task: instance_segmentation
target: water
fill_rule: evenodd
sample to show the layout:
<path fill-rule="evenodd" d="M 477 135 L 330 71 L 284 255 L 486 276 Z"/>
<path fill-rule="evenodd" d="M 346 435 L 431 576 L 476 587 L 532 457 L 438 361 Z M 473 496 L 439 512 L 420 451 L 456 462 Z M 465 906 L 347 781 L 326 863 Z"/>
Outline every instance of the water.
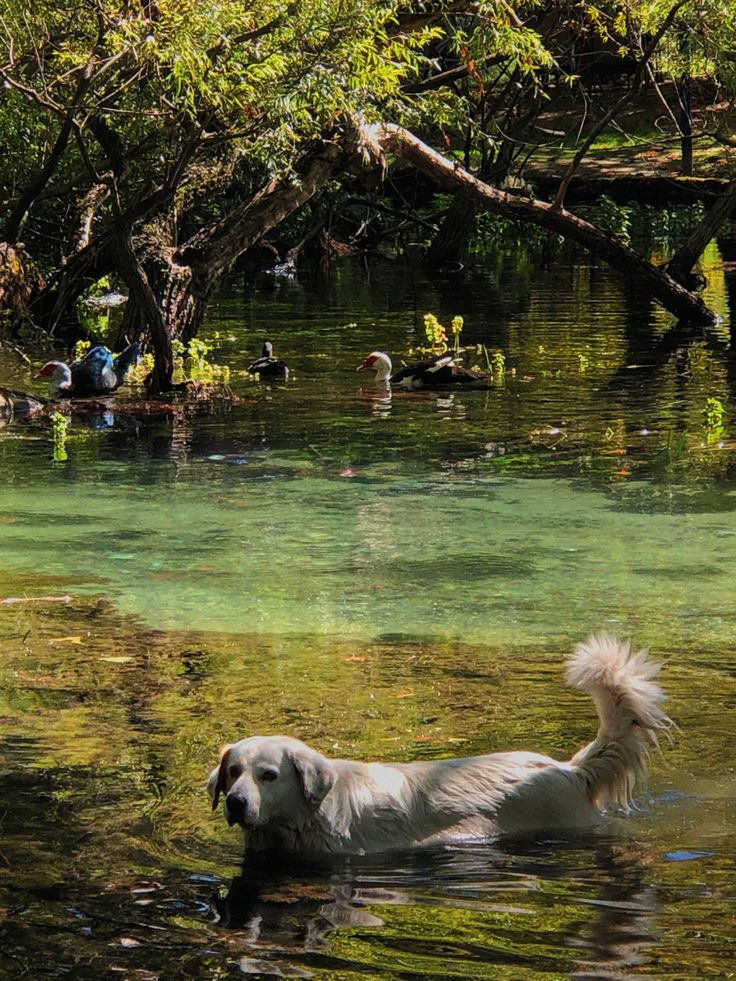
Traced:
<path fill-rule="evenodd" d="M 673 337 L 667 317 L 654 314 L 605 270 L 580 261 L 541 271 L 527 256 L 499 256 L 492 265 L 429 281 L 413 265 L 342 266 L 331 274 L 244 289 L 234 281 L 207 324 L 217 358 L 231 365 L 238 404 L 166 405 L 149 414 L 125 400 L 72 419 L 66 463 L 53 463 L 46 422 L 16 423 L 0 432 L 0 599 L 1 684 L 0 973 L 33 977 L 206 978 L 240 976 L 549 978 L 726 977 L 733 968 L 736 618 L 733 605 L 736 535 L 731 363 L 727 325 L 707 337 Z M 253 732 L 288 731 L 334 755 L 403 760 L 529 747 L 566 758 L 592 736 L 592 705 L 561 685 L 561 664 L 573 643 L 600 626 L 628 635 L 663 659 L 669 711 L 683 728 L 655 766 L 635 812 L 592 840 L 478 847 L 313 868 L 241 867 L 239 836 L 209 811 L 202 785 L 222 743 Z M 464 341 L 505 351 L 506 379 L 485 392 L 384 394 L 353 369 L 376 346 L 398 357 L 421 340 L 421 315 L 465 315 Z M 287 387 L 260 388 L 241 373 L 267 336 L 293 368 Z M 728 318 L 733 289 L 712 252 L 710 300 Z M 0 350 L 3 382 L 30 387 L 26 372 Z M 703 413 L 709 396 L 726 406 L 721 429 Z"/>

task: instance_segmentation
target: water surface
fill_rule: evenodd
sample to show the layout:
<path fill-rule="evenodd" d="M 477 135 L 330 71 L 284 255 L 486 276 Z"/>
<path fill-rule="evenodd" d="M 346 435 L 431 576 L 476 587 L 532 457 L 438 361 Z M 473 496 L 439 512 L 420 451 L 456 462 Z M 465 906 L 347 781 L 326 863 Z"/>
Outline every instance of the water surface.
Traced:
<path fill-rule="evenodd" d="M 712 254 L 711 301 L 725 314 L 724 326 L 708 336 L 682 337 L 606 271 L 579 260 L 541 271 L 527 256 L 503 257 L 430 282 L 412 265 L 351 266 L 247 289 L 234 281 L 207 324 L 217 359 L 232 366 L 238 404 L 174 405 L 151 414 L 124 400 L 73 418 L 66 463 L 53 463 L 47 422 L 15 423 L 0 432 L 0 598 L 1 694 L 0 969 L 8 975 L 155 978 L 242 976 L 549 978 L 726 977 L 732 963 L 736 626 L 733 600 L 736 536 L 731 354 L 729 348 L 730 286 Z M 637 800 L 639 810 L 595 839 L 452 850 L 316 869 L 242 866 L 239 836 L 211 813 L 201 787 L 221 743 L 254 732 L 289 731 L 331 754 L 404 760 L 526 747 L 567 757 L 593 735 L 593 706 L 561 685 L 562 661 L 574 642 L 600 626 L 626 634 L 664 659 L 669 711 L 682 727 Z M 353 369 L 373 347 L 400 355 L 422 341 L 421 316 L 465 316 L 464 341 L 504 352 L 507 376 L 482 392 L 386 394 Z M 288 386 L 260 387 L 241 373 L 267 336 L 293 367 Z M 4 382 L 31 386 L 27 371 L 0 351 Z M 720 427 L 704 412 L 708 397 L 725 406 Z"/>

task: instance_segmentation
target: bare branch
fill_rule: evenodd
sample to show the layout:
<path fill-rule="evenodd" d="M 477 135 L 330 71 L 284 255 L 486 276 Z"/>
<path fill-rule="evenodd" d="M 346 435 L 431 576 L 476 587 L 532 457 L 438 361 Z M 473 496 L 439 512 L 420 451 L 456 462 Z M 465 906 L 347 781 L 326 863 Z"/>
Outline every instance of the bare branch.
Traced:
<path fill-rule="evenodd" d="M 581 161 L 599 135 L 604 132 L 610 123 L 621 110 L 634 99 L 640 88 L 652 57 L 660 41 L 672 25 L 679 11 L 689 0 L 677 0 L 647 45 L 637 67 L 631 87 L 592 128 L 569 164 L 560 184 L 554 203 L 554 208 L 562 209 L 568 187 Z"/>

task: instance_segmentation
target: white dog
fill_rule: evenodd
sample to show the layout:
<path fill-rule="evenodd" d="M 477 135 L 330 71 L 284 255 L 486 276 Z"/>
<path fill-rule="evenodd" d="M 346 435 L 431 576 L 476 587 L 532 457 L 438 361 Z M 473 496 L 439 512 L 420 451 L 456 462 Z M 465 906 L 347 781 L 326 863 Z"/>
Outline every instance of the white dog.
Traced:
<path fill-rule="evenodd" d="M 632 653 L 630 645 L 604 633 L 578 645 L 567 667 L 567 683 L 591 694 L 601 721 L 596 739 L 565 763 L 537 753 L 518 751 L 463 758 L 405 763 L 371 763 L 327 758 L 295 738 L 280 736 L 254 736 L 224 747 L 220 763 L 209 776 L 208 789 L 214 810 L 224 793 L 227 822 L 244 828 L 248 848 L 303 854 L 363 854 L 422 845 L 588 827 L 597 822 L 606 804 L 628 807 L 636 779 L 645 775 L 649 749 L 657 744 L 657 731 L 673 725 L 660 706 L 665 696 L 654 678 L 660 667 L 644 652 Z"/>

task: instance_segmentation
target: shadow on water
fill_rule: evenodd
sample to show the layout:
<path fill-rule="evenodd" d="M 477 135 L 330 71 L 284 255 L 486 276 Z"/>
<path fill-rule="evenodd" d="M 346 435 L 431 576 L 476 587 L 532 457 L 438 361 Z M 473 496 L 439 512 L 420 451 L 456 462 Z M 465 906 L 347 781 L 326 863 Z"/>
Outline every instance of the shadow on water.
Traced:
<path fill-rule="evenodd" d="M 187 872 L 168 861 L 151 874 L 144 871 L 144 858 L 131 849 L 116 869 L 85 865 L 83 841 L 91 835 L 73 822 L 72 812 L 42 776 L 22 780 L 19 794 L 3 796 L 22 805 L 9 816 L 15 851 L 3 861 L 20 863 L 11 887 L 1 890 L 4 917 L 0 930 L 0 970 L 2 976 L 146 979 L 236 977 L 242 974 L 285 977 L 560 978 L 634 980 L 636 968 L 650 964 L 650 948 L 657 943 L 657 900 L 641 844 L 613 837 L 498 847 L 480 846 L 310 865 L 285 859 L 247 859 L 238 875 L 227 881 L 219 872 Z M 68 822 L 64 837 L 78 857 L 65 868 L 42 867 L 32 839 L 39 809 L 51 824 Z"/>
<path fill-rule="evenodd" d="M 216 358 L 233 369 L 234 405 L 171 405 L 140 413 L 123 401 L 71 421 L 64 464 L 52 462 L 48 420 L 14 421 L 0 433 L 0 725 L 0 977 L 154 980 L 264 975 L 399 978 L 604 979 L 724 977 L 733 970 L 734 876 L 734 708 L 736 704 L 734 362 L 723 331 L 684 336 L 610 274 L 578 262 L 544 271 L 517 253 L 432 282 L 418 268 L 341 266 L 321 282 L 293 282 L 265 296 L 235 287 L 212 311 Z M 240 865 L 240 839 L 209 811 L 202 785 L 222 743 L 253 733 L 289 732 L 331 754 L 363 759 L 426 759 L 525 747 L 566 759 L 594 734 L 594 706 L 561 686 L 562 659 L 587 631 L 603 627 L 625 633 L 663 659 L 669 711 L 684 731 L 656 764 L 621 837 L 458 850 L 315 868 Z M 388 349 L 397 360 L 422 341 L 422 313 L 465 317 L 464 343 L 503 349 L 508 372 L 485 392 L 387 394 L 353 369 L 372 348 Z M 288 386 L 270 389 L 244 376 L 267 334 L 293 367 Z M 31 374 L 0 350 L 3 384 L 26 388 Z M 734 305 L 733 282 L 715 271 L 721 312 Z M 720 428 L 703 415 L 713 398 L 724 404 Z"/>
<path fill-rule="evenodd" d="M 283 976 L 309 976 L 322 970 L 398 974 L 412 964 L 411 973 L 427 977 L 504 977 L 565 976 L 579 978 L 633 979 L 632 968 L 648 963 L 647 948 L 656 942 L 656 899 L 633 844 L 602 840 L 572 845 L 556 842 L 513 849 L 482 847 L 395 857 L 391 862 L 363 860 L 329 868 L 299 870 L 290 862 L 280 868 L 245 865 L 241 875 L 232 880 L 225 896 L 214 901 L 220 927 L 237 932 L 248 948 L 240 962 L 240 971 Z M 353 947 L 338 938 L 348 931 Z"/>
<path fill-rule="evenodd" d="M 732 918 L 731 788 L 705 782 L 685 793 L 692 760 L 668 749 L 675 790 L 666 781 L 657 799 L 640 798 L 642 810 L 604 836 L 419 852 L 321 865 L 241 859 L 242 837 L 211 812 L 202 786 L 220 741 L 255 731 L 286 730 L 361 757 L 432 757 L 523 746 L 538 748 L 577 747 L 591 735 L 592 706 L 561 691 L 558 663 L 425 638 L 387 637 L 362 646 L 306 636 L 295 639 L 155 632 L 121 619 L 102 603 L 73 603 L 38 611 L 10 607 L 0 620 L 5 656 L 1 667 L 5 737 L 0 744 L 0 910 L 0 977 L 44 977 L 163 979 L 268 976 L 546 979 L 636 979 L 640 973 L 694 977 L 706 957 L 715 977 L 725 969 Z M 684 700 L 691 675 L 708 668 L 711 698 L 726 706 L 730 658 L 705 653 L 699 666 L 666 672 L 675 715 L 708 760 L 715 754 L 714 732 L 701 733 Z"/>

